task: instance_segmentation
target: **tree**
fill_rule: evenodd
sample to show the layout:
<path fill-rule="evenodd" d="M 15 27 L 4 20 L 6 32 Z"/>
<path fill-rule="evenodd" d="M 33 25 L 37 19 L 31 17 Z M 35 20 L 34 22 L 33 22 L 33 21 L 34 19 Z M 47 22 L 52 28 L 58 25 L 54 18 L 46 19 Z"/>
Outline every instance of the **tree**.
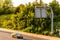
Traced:
<path fill-rule="evenodd" d="M 0 14 L 8 14 L 12 13 L 14 8 L 13 7 L 11 0 L 3 0 L 1 7 L 2 12 L 1 10 Z"/>
<path fill-rule="evenodd" d="M 49 6 L 53 9 L 54 15 L 54 17 L 55 21 L 59 21 L 56 19 L 60 19 L 57 17 L 60 15 L 60 11 L 58 10 L 60 10 L 59 3 L 55 0 L 53 0 L 50 4 L 49 2 Z"/>
<path fill-rule="evenodd" d="M 55 15 L 59 15 L 60 14 L 59 9 L 60 11 L 59 4 L 56 0 L 53 0 L 50 4 L 49 2 L 49 6 L 52 8 Z"/>
<path fill-rule="evenodd" d="M 49 2 L 49 6 L 53 9 L 54 15 L 54 29 L 57 25 L 58 28 L 59 24 L 60 20 L 59 22 L 60 18 L 59 19 L 60 15 L 60 10 L 59 12 L 60 8 L 59 2 L 58 2 L 55 0 L 53 0 L 50 4 Z"/>

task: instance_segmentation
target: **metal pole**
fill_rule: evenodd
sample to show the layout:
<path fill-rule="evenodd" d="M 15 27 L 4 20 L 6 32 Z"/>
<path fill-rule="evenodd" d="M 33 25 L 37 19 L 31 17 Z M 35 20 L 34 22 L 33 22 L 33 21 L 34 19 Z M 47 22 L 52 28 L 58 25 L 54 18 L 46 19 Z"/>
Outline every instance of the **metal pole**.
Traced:
<path fill-rule="evenodd" d="M 52 35 L 54 31 L 53 22 L 53 11 L 51 7 L 51 33 Z"/>

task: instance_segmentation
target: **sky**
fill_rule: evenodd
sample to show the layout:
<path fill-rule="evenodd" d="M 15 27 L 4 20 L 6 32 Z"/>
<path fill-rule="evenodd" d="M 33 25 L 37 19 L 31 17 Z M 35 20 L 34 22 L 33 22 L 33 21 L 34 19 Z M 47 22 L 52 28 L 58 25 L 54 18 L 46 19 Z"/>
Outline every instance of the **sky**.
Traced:
<path fill-rule="evenodd" d="M 25 3 L 31 2 L 31 3 L 36 0 L 12 0 L 13 4 L 14 7 L 15 5 L 15 7 L 21 4 L 27 4 Z M 42 0 L 43 2 L 48 4 L 48 3 L 52 1 L 53 0 Z M 60 4 L 60 0 L 56 0 L 59 2 Z M 39 1 L 40 0 L 38 0 L 38 1 Z"/>

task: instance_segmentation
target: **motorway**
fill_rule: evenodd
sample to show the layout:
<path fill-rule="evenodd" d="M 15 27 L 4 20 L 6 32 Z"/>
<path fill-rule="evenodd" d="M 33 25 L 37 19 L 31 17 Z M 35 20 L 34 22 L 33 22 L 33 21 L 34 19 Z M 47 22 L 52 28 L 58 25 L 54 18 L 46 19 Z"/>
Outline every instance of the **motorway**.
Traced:
<path fill-rule="evenodd" d="M 27 35 L 23 35 L 23 39 L 19 39 L 13 38 L 11 37 L 11 33 L 2 31 L 0 31 L 0 40 L 46 40 L 48 39 L 39 38 L 35 37 L 37 38 L 26 36 Z"/>

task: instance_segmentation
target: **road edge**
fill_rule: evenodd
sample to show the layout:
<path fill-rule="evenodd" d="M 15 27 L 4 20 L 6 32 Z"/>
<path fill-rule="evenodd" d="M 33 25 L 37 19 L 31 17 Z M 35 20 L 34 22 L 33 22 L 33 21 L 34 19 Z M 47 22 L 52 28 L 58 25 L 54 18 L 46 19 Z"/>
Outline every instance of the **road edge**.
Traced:
<path fill-rule="evenodd" d="M 30 33 L 23 32 L 15 30 L 8 29 L 2 28 L 0 28 L 0 31 L 11 32 L 19 33 L 25 35 L 33 37 L 42 38 L 52 40 L 60 40 L 60 38 L 56 37 L 49 36 L 41 35 Z"/>

